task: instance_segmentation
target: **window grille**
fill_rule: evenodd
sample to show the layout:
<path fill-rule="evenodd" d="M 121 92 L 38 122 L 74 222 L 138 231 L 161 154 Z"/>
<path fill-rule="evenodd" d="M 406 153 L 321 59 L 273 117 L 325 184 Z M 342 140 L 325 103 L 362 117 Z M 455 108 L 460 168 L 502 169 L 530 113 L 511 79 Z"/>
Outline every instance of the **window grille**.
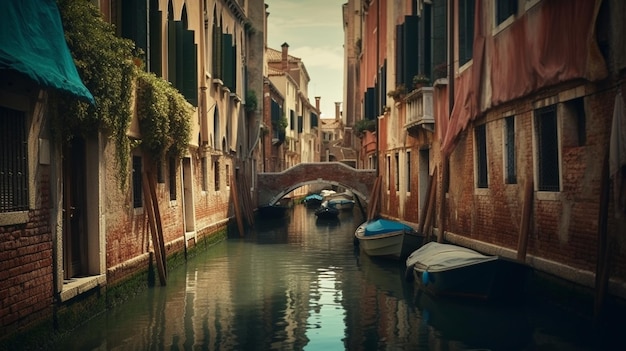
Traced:
<path fill-rule="evenodd" d="M 29 206 L 28 171 L 28 155 L 26 125 L 24 112 L 18 111 L 3 107 L 0 107 L 0 212 L 12 212 L 28 210 Z"/>

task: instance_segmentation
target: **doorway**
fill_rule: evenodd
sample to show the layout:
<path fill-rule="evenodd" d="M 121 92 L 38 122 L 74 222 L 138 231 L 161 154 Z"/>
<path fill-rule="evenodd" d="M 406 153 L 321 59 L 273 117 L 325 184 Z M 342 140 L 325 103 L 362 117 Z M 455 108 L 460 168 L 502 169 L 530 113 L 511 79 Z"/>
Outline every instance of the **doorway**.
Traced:
<path fill-rule="evenodd" d="M 64 272 L 63 279 L 69 279 L 85 275 L 88 271 L 87 262 L 87 225 L 86 220 L 87 216 L 86 199 L 86 159 L 85 142 L 83 138 L 79 137 L 74 137 L 71 142 L 64 144 L 63 149 L 63 265 Z"/>

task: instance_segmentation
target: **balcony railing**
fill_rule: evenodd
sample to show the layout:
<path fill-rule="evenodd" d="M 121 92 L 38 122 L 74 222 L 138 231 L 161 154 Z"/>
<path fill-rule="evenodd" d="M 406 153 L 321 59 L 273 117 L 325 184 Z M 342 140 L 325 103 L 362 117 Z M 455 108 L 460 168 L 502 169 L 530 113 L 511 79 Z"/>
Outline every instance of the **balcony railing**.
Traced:
<path fill-rule="evenodd" d="M 433 97 L 433 87 L 422 87 L 411 92 L 405 97 L 406 111 L 406 123 L 404 128 L 408 130 L 421 127 L 432 132 L 434 131 Z"/>

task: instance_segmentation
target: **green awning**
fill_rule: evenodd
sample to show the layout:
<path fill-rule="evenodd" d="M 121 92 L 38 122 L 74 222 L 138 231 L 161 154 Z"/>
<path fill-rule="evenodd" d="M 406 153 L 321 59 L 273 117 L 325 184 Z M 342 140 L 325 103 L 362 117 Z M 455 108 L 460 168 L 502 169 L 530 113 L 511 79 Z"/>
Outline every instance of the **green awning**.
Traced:
<path fill-rule="evenodd" d="M 4 0 L 0 12 L 0 71 L 7 69 L 14 70 L 26 75 L 42 86 L 63 90 L 94 104 L 94 98 L 81 80 L 66 42 L 59 12 L 55 0 Z"/>

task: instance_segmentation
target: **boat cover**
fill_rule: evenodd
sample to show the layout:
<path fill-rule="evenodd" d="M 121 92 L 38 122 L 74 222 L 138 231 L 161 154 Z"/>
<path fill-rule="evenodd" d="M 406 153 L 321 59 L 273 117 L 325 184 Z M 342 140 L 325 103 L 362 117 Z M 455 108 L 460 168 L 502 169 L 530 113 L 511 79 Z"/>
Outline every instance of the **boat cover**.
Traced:
<path fill-rule="evenodd" d="M 306 202 L 307 201 L 310 200 L 317 200 L 322 201 L 323 199 L 323 197 L 321 195 L 317 194 L 312 194 L 305 197 Z"/>
<path fill-rule="evenodd" d="M 412 232 L 413 228 L 400 222 L 396 221 L 389 220 L 383 219 L 379 219 L 369 222 L 365 227 L 365 231 L 364 236 L 371 236 L 389 233 L 399 231 L 405 231 Z"/>
<path fill-rule="evenodd" d="M 488 256 L 467 248 L 450 244 L 445 244 L 434 242 L 430 242 L 425 244 L 414 252 L 406 259 L 406 267 L 414 266 L 417 271 L 439 272 L 461 267 L 490 261 L 498 259 L 498 256 Z"/>
<path fill-rule="evenodd" d="M 337 198 L 339 199 L 333 199 L 329 200 L 328 199 L 329 203 L 338 204 L 343 204 L 341 205 L 350 204 L 354 204 L 355 202 L 356 201 L 352 200 Z"/>

